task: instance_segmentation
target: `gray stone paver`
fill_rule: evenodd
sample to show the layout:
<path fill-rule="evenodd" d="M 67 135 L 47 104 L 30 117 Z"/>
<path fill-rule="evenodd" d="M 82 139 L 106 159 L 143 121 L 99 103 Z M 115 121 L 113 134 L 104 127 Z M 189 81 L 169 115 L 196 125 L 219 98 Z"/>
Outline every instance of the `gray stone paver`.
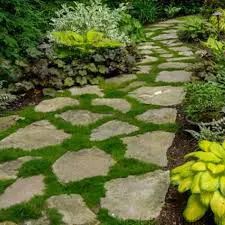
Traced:
<path fill-rule="evenodd" d="M 159 170 L 139 176 L 130 176 L 126 178 L 121 178 L 109 181 L 105 185 L 106 192 L 106 196 L 101 199 L 101 207 L 106 208 L 111 216 L 119 218 L 125 220 L 131 219 L 132 220 L 150 220 L 154 219 L 158 217 L 162 208 L 164 204 L 165 198 L 169 185 L 169 171 L 161 171 Z"/>
<path fill-rule="evenodd" d="M 56 127 L 46 120 L 42 120 L 42 121 L 35 122 L 31 124 L 24 128 L 21 128 L 14 133 L 12 134 L 0 141 L 0 149 L 11 148 L 19 148 L 24 150 L 29 151 L 49 146 L 56 145 L 60 144 L 61 143 L 66 139 L 70 138 L 71 136 L 72 135 L 68 134 L 61 130 L 56 129 Z"/>
<path fill-rule="evenodd" d="M 105 82 L 108 83 L 112 84 L 116 84 L 120 85 L 122 83 L 129 82 L 134 80 L 138 78 L 137 77 L 135 74 L 124 74 L 126 75 L 122 75 L 106 79 Z"/>
<path fill-rule="evenodd" d="M 0 131 L 3 131 L 15 125 L 18 120 L 22 119 L 24 119 L 17 115 L 10 115 L 12 116 L 0 117 Z"/>
<path fill-rule="evenodd" d="M 99 88 L 100 87 L 96 85 L 90 86 L 92 85 L 86 85 L 88 86 L 80 87 L 74 87 L 69 89 L 69 90 L 73 96 L 86 95 L 84 94 L 97 95 L 100 97 L 103 97 L 104 95 L 103 91 Z"/>
<path fill-rule="evenodd" d="M 109 171 L 110 167 L 114 165 L 115 161 L 111 158 L 112 157 L 99 149 L 95 148 L 91 148 L 93 149 L 84 149 L 77 152 L 68 152 L 61 157 L 54 163 L 53 167 L 53 171 L 61 182 L 65 183 L 79 181 L 83 179 L 98 176 L 106 176 Z"/>
<path fill-rule="evenodd" d="M 172 83 L 173 82 L 186 82 L 190 81 L 192 74 L 191 72 L 183 71 L 184 70 L 181 70 L 177 71 L 161 71 L 158 75 L 156 79 L 157 82 L 160 81 Z"/>
<path fill-rule="evenodd" d="M 149 74 L 151 70 L 152 67 L 149 65 L 140 65 L 137 67 L 138 71 L 137 69 L 137 74 Z"/>
<path fill-rule="evenodd" d="M 190 63 L 176 62 L 165 62 L 167 63 L 163 63 L 159 65 L 159 68 L 162 69 L 184 69 L 188 68 L 191 64 Z"/>

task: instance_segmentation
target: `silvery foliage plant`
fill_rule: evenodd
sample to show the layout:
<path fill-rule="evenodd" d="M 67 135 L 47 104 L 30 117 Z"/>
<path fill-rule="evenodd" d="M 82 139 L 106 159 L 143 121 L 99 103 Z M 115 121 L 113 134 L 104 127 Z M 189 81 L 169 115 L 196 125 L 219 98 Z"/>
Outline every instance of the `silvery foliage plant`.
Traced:
<path fill-rule="evenodd" d="M 119 26 L 123 13 L 127 10 L 127 5 L 121 4 L 119 8 L 112 10 L 106 5 L 101 2 L 101 0 L 94 0 L 88 5 L 81 3 L 74 2 L 72 6 L 62 5 L 62 9 L 56 12 L 56 17 L 51 19 L 51 24 L 53 27 L 53 31 L 66 31 L 70 30 L 81 34 L 85 33 L 91 30 L 95 30 L 104 33 L 108 38 L 119 41 L 123 43 L 130 43 L 129 37 L 124 33 L 120 31 Z"/>

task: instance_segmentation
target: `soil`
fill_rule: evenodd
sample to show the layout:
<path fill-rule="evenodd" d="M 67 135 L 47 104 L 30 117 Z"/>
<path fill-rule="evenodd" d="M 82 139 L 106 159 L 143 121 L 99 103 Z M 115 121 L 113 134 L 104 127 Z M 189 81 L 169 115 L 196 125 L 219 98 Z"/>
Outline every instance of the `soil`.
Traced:
<path fill-rule="evenodd" d="M 188 197 L 188 193 L 184 194 L 179 193 L 176 187 L 170 186 L 166 198 L 166 202 L 162 211 L 157 221 L 156 225 L 215 225 L 213 218 L 213 214 L 209 212 L 205 217 L 198 221 L 193 223 L 189 223 L 185 221 L 182 215 L 186 205 Z M 167 155 L 168 159 L 168 166 L 166 169 L 170 170 L 183 163 L 184 161 L 184 155 L 194 151 L 197 149 L 197 141 L 191 137 L 191 135 L 186 132 L 185 133 L 185 129 L 193 129 L 193 125 L 190 125 L 185 119 L 180 107 L 178 110 L 178 114 L 177 123 L 181 125 L 180 129 L 177 133 L 174 141 L 172 146 L 168 151 Z"/>

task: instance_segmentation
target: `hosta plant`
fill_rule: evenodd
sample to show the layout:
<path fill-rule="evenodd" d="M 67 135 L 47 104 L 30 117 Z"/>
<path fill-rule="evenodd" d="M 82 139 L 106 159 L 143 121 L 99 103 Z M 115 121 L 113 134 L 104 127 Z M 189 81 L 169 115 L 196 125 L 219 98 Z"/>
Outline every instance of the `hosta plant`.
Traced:
<path fill-rule="evenodd" d="M 225 141 L 222 145 L 216 142 L 212 142 L 205 140 L 199 142 L 200 150 L 195 152 L 190 153 L 185 156 L 186 159 L 192 159 L 187 162 L 171 171 L 171 183 L 178 186 L 178 191 L 182 193 L 189 191 L 191 195 L 188 200 L 187 205 L 183 213 L 185 219 L 189 222 L 194 222 L 202 218 L 210 208 L 214 214 L 215 218 L 215 222 L 219 225 L 225 225 Z"/>

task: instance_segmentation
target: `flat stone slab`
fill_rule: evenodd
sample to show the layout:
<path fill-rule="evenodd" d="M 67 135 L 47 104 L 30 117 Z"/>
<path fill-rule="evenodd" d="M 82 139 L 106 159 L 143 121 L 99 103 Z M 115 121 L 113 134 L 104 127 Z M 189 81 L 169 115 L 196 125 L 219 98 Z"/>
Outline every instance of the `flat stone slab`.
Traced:
<path fill-rule="evenodd" d="M 187 56 L 191 56 L 195 54 L 191 51 L 193 50 L 185 46 L 181 46 L 179 47 L 173 47 L 170 49 L 177 52 L 181 55 Z"/>
<path fill-rule="evenodd" d="M 109 138 L 125 134 L 129 134 L 135 132 L 139 130 L 139 128 L 126 122 L 124 122 L 117 120 L 113 120 L 108 122 L 93 130 L 91 136 L 91 141 L 100 141 L 105 140 Z"/>
<path fill-rule="evenodd" d="M 159 68 L 162 69 L 185 69 L 191 65 L 190 63 L 176 62 L 165 62 L 167 63 L 163 63 L 159 65 Z"/>
<path fill-rule="evenodd" d="M 45 215 L 40 218 L 35 220 L 29 220 L 24 222 L 18 225 L 50 225 L 50 222 L 47 216 Z"/>
<path fill-rule="evenodd" d="M 137 77 L 135 74 L 125 74 L 123 75 L 122 75 L 110 78 L 105 80 L 106 83 L 115 84 L 120 85 L 122 83 L 129 82 L 134 80 L 138 78 Z"/>
<path fill-rule="evenodd" d="M 158 124 L 174 123 L 176 122 L 177 114 L 177 110 L 173 108 L 163 108 L 159 109 L 151 109 L 136 117 L 137 119 L 142 121 L 147 122 Z"/>
<path fill-rule="evenodd" d="M 174 39 L 178 39 L 178 37 L 176 33 L 169 33 L 165 34 L 161 34 L 151 39 L 156 40 L 163 40 Z"/>
<path fill-rule="evenodd" d="M 37 157 L 25 156 L 12 161 L 7 162 L 0 164 L 0 180 L 12 179 L 16 179 L 18 171 L 24 163 L 30 161 L 30 160 L 39 159 L 39 157 Z"/>
<path fill-rule="evenodd" d="M 55 162 L 53 166 L 53 170 L 56 175 L 61 182 L 65 183 L 79 181 L 83 179 L 98 176 L 106 176 L 108 173 L 110 169 L 115 163 L 115 162 L 111 157 L 110 155 L 96 148 L 91 148 L 93 149 L 84 149 L 77 152 L 68 152 L 66 153 Z"/>
<path fill-rule="evenodd" d="M 160 166 L 167 166 L 167 150 L 169 149 L 173 142 L 175 135 L 176 134 L 168 132 L 160 131 L 155 131 L 153 132 L 146 133 L 144 134 L 131 137 L 127 137 L 122 139 L 123 143 L 127 145 L 127 150 L 125 155 L 126 156 L 124 157 L 137 159 L 145 162 L 150 163 L 156 164 Z"/>
<path fill-rule="evenodd" d="M 171 58 L 166 61 L 168 61 L 172 62 L 176 61 L 180 61 L 191 60 L 195 60 L 195 58 L 193 57 L 179 57 L 177 58 Z"/>
<path fill-rule="evenodd" d="M 66 195 L 53 196 L 48 199 L 47 202 L 48 207 L 56 209 L 62 215 L 62 219 L 65 224 L 68 225 L 76 225 L 74 224 L 81 225 L 96 225 L 100 223 L 97 220 L 96 215 L 88 208 L 80 195 L 76 194 L 67 195 L 65 194 Z"/>
<path fill-rule="evenodd" d="M 156 80 L 157 82 L 161 81 L 166 82 L 187 82 L 191 80 L 192 73 L 191 72 L 183 71 L 185 70 L 180 70 L 178 71 L 161 71 L 157 77 Z"/>
<path fill-rule="evenodd" d="M 16 223 L 8 221 L 4 221 L 6 222 L 0 222 L 0 225 L 18 225 Z"/>
<path fill-rule="evenodd" d="M 46 120 L 42 120 L 42 121 L 35 122 L 31 124 L 24 128 L 21 128 L 14 133 L 12 134 L 0 141 L 0 149 L 13 148 L 19 148 L 28 151 L 54 145 L 57 145 L 61 143 L 66 139 L 70 138 L 71 136 L 72 135 L 66 133 L 61 130 L 56 129 L 53 125 Z"/>
<path fill-rule="evenodd" d="M 67 97 L 57 97 L 57 98 L 46 100 L 43 101 L 36 106 L 35 109 L 36 112 L 51 112 L 59 110 L 64 108 L 68 106 L 79 105 L 79 101 L 78 100 Z"/>
<path fill-rule="evenodd" d="M 152 63 L 158 61 L 158 58 L 156 57 L 150 56 L 146 56 L 137 64 L 142 65 L 140 64 Z"/>
<path fill-rule="evenodd" d="M 71 123 L 73 125 L 79 126 L 83 126 L 91 124 L 96 122 L 101 119 L 110 115 L 111 114 L 104 114 L 94 113 L 87 110 L 70 110 L 58 115 L 55 116 L 58 117 L 59 117 L 66 121 Z"/>
<path fill-rule="evenodd" d="M 17 115 L 10 115 L 12 116 L 0 117 L 0 131 L 2 131 L 6 130 L 11 127 L 15 125 L 18 120 L 23 119 Z"/>
<path fill-rule="evenodd" d="M 148 49 L 142 49 L 144 50 L 139 50 L 141 55 L 146 55 L 144 56 L 151 55 L 153 53 L 152 50 Z"/>
<path fill-rule="evenodd" d="M 114 109 L 115 110 L 121 111 L 123 113 L 127 113 L 131 108 L 131 104 L 127 101 L 125 99 L 113 98 L 98 98 L 93 100 L 92 105 L 105 105 L 110 107 Z"/>
<path fill-rule="evenodd" d="M 84 94 L 97 95 L 100 97 L 103 97 L 104 95 L 104 94 L 100 88 L 98 87 L 100 86 L 94 85 L 86 85 L 88 86 L 80 87 L 74 87 L 69 89 L 69 90 L 73 96 L 86 95 Z"/>
<path fill-rule="evenodd" d="M 114 217 L 125 220 L 131 219 L 132 220 L 142 220 L 140 221 L 151 220 L 157 218 L 160 214 L 160 212 L 164 204 L 170 181 L 169 180 L 169 171 L 162 171 L 158 170 L 141 176 L 130 176 L 126 178 L 121 178 L 110 181 L 105 184 L 106 192 L 106 197 L 101 199 L 101 207 L 107 209 L 110 215 Z"/>
<path fill-rule="evenodd" d="M 146 84 L 146 82 L 142 81 L 135 81 L 131 83 L 125 87 L 120 90 L 127 92 L 131 90 L 132 89 L 138 88 L 139 87 L 147 85 Z"/>
<path fill-rule="evenodd" d="M 153 44 L 155 43 L 150 42 L 146 42 L 138 46 L 138 50 L 151 50 L 156 48 L 157 47 Z"/>
<path fill-rule="evenodd" d="M 6 189 L 2 195 L 0 195 L 0 209 L 2 209 L 10 207 L 14 205 L 29 201 L 30 200 L 34 197 L 38 195 L 43 195 L 44 189 L 45 189 L 44 178 L 42 175 L 38 175 L 40 176 L 36 176 L 25 178 L 21 178 L 17 180 L 11 185 L 7 188 Z"/>
<path fill-rule="evenodd" d="M 162 86 L 161 86 L 157 86 L 159 87 L 142 87 L 133 91 L 129 93 L 129 97 L 130 96 L 138 100 L 143 103 L 148 104 L 158 105 L 165 106 L 170 106 L 174 105 L 181 104 L 185 96 L 185 92 L 183 87 Z"/>
<path fill-rule="evenodd" d="M 149 65 L 139 65 L 137 68 L 137 74 L 149 74 L 152 67 Z"/>

